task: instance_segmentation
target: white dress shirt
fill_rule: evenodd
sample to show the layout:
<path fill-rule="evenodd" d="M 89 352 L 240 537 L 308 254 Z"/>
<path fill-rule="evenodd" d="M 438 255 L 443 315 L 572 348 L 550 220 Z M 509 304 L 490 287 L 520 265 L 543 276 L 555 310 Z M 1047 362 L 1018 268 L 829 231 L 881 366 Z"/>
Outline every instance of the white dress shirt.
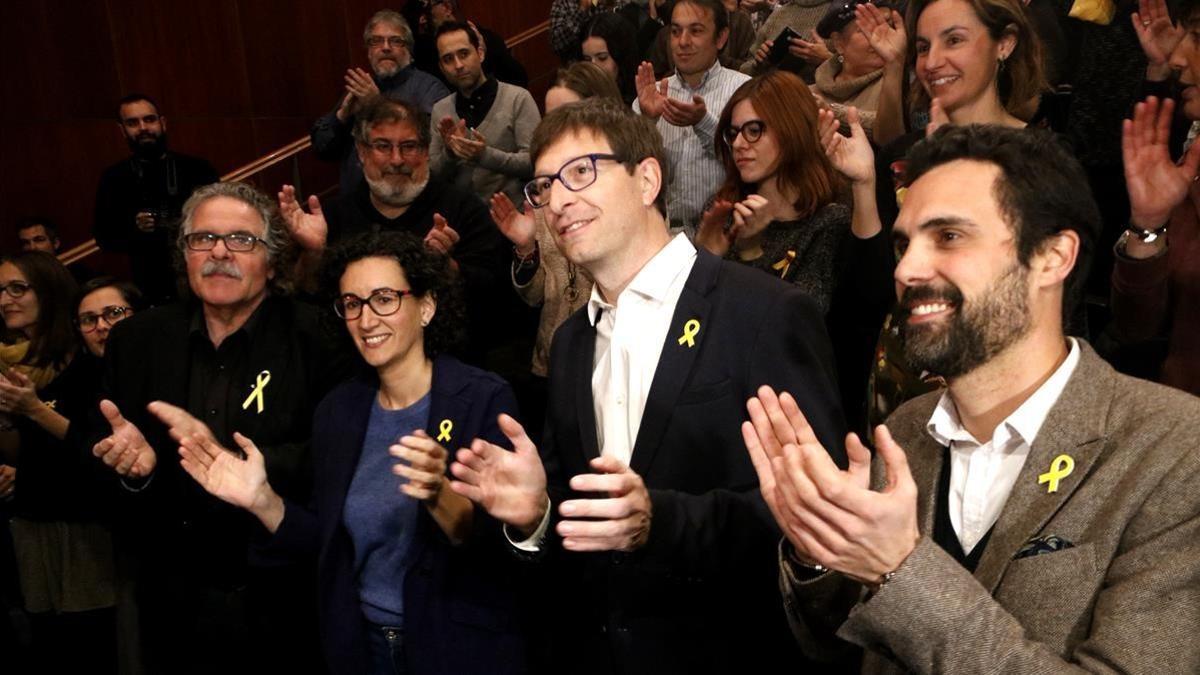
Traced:
<path fill-rule="evenodd" d="M 949 494 L 949 517 L 964 552 L 969 554 L 996 522 L 1024 465 L 1032 445 L 1047 415 L 1060 396 L 1080 360 L 1080 349 L 1073 338 L 1068 338 L 1070 349 L 1067 358 L 1045 382 L 994 430 L 991 439 L 981 443 L 962 426 L 954 403 L 948 391 L 943 394 L 927 425 L 927 432 L 941 445 L 950 447 L 951 472 Z"/>
<path fill-rule="evenodd" d="M 673 228 L 681 225 L 693 232 L 706 202 L 725 181 L 725 169 L 715 152 L 715 133 L 719 116 L 736 89 L 750 78 L 745 74 L 723 67 L 718 60 L 704 74 L 697 88 L 690 87 L 678 73 L 668 78 L 668 94 L 670 98 L 691 103 L 696 94 L 705 100 L 706 116 L 691 127 L 679 127 L 671 124 L 661 117 L 657 120 L 657 127 L 662 137 L 668 160 L 670 182 L 667 195 L 668 216 Z M 635 100 L 632 108 L 640 113 L 639 102 Z"/>
<path fill-rule="evenodd" d="M 697 256 L 696 247 L 682 234 L 678 234 L 643 267 L 620 294 L 615 306 L 605 302 L 598 286 L 594 286 L 587 307 L 589 320 L 596 329 L 595 349 L 593 360 L 592 389 L 598 441 L 602 454 L 615 457 L 628 465 L 641 422 L 650 388 L 677 303 Z"/>
<path fill-rule="evenodd" d="M 677 303 L 697 257 L 697 250 L 684 234 L 676 234 L 670 242 L 643 266 L 618 297 L 615 306 L 605 302 L 598 286 L 594 286 L 587 307 L 589 320 L 596 330 L 593 364 L 592 387 L 597 438 L 601 454 L 615 457 L 629 464 L 651 386 Z M 548 509 L 536 531 L 527 539 L 519 542 L 513 539 L 506 526 L 505 533 L 511 544 L 525 551 L 538 551 L 551 519 Z"/>

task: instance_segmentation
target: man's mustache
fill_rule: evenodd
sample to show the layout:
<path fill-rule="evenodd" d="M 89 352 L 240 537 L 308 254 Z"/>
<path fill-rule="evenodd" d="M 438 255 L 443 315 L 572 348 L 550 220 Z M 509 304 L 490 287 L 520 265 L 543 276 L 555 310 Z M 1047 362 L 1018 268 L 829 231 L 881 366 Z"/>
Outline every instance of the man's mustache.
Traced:
<path fill-rule="evenodd" d="M 380 173 L 385 176 L 390 175 L 397 175 L 412 176 L 414 172 L 414 169 L 406 164 L 402 164 L 397 166 L 391 166 L 384 168 Z"/>
<path fill-rule="evenodd" d="M 243 274 L 239 268 L 230 261 L 214 260 L 208 260 L 202 266 L 200 272 L 202 277 L 207 277 L 219 274 L 239 280 L 243 278 Z"/>

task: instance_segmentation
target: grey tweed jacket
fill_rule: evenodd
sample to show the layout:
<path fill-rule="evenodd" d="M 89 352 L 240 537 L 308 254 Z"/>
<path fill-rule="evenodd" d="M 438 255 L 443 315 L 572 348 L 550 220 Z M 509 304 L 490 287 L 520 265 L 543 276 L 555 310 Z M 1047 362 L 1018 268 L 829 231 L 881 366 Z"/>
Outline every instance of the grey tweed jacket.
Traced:
<path fill-rule="evenodd" d="M 1081 341 L 1081 361 L 1040 431 L 973 576 L 931 540 L 937 482 L 945 451 L 924 430 L 940 395 L 928 394 L 904 405 L 888 420 L 889 429 L 906 452 L 918 489 L 922 540 L 892 579 L 868 600 L 861 586 L 833 572 L 808 580 L 781 555 L 781 588 L 794 633 L 808 656 L 833 662 L 854 645 L 864 648 L 863 673 L 1200 673 L 1200 399 L 1163 386 L 1118 374 Z M 1074 459 L 1074 468 L 1053 494 L 1038 479 L 1062 453 Z M 1044 544 L 1051 535 L 1072 545 L 1060 548 Z M 875 484 L 882 484 L 882 469 L 876 466 Z M 1043 554 L 1028 555 L 1038 542 Z"/>

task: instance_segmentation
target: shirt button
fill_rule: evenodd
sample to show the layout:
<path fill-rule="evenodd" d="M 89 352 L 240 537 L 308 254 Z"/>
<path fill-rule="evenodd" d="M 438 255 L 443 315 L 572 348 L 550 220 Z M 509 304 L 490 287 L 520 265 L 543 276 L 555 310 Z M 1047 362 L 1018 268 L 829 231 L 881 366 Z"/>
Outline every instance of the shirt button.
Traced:
<path fill-rule="evenodd" d="M 216 416 L 218 412 L 217 409 L 213 408 L 214 409 L 210 409 L 209 414 L 211 416 Z"/>

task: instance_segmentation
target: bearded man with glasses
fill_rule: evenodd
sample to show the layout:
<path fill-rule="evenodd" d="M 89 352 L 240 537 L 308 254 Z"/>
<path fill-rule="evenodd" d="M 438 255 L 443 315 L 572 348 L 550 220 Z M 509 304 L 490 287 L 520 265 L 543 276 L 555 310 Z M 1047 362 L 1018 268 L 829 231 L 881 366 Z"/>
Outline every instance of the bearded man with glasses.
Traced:
<path fill-rule="evenodd" d="M 511 316 L 523 310 L 508 282 L 508 250 L 483 201 L 467 189 L 430 176 L 431 130 L 427 116 L 410 102 L 378 96 L 366 102 L 359 112 L 353 136 L 365 180 L 349 193 L 343 193 L 325 208 L 315 195 L 307 198 L 307 212 L 302 208 L 292 187 L 285 185 L 279 194 L 281 214 L 302 252 L 302 276 L 310 278 L 326 248 L 361 232 L 403 231 L 422 239 L 426 247 L 449 258 L 451 266 L 464 283 L 470 341 L 466 360 L 479 364 L 487 350 L 502 342 L 514 323 Z"/>
<path fill-rule="evenodd" d="M 314 562 L 279 565 L 265 553 L 251 522 L 197 488 L 180 468 L 177 450 L 183 438 L 200 438 L 236 453 L 233 432 L 255 437 L 261 447 L 273 486 L 293 499 L 307 501 L 311 495 L 310 420 L 316 405 L 347 371 L 350 357 L 318 310 L 287 297 L 297 254 L 272 200 L 246 183 L 217 183 L 198 190 L 184 206 L 178 243 L 189 299 L 140 313 L 114 326 L 105 349 L 104 399 L 92 424 L 93 453 L 120 476 L 118 538 L 135 561 L 141 637 L 148 671 L 180 673 L 274 669 L 312 673 L 317 666 L 315 601 L 311 579 Z M 221 653 L 197 649 L 197 645 L 222 644 Z"/>
<path fill-rule="evenodd" d="M 452 93 L 438 78 L 413 65 L 414 35 L 404 16 L 395 11 L 386 9 L 376 12 L 368 21 L 362 33 L 370 72 L 359 67 L 348 68 L 344 76 L 345 84 L 344 92 L 333 110 L 315 121 L 310 133 L 312 144 L 319 158 L 341 162 L 340 191 L 346 194 L 361 182 L 361 164 L 354 148 L 352 133 L 359 112 L 366 101 L 372 97 L 392 95 L 414 103 L 418 109 L 428 114 L 435 103 Z"/>
<path fill-rule="evenodd" d="M 558 108 L 546 116 L 531 140 L 535 177 L 524 190 L 530 204 L 544 212 L 546 224 L 562 254 L 596 281 L 590 301 L 558 328 L 551 350 L 546 432 L 538 446 L 514 419 L 501 417 L 500 427 L 513 443 L 514 453 L 480 440 L 458 454 L 451 488 L 476 502 L 506 526 L 507 535 L 519 556 L 545 560 L 543 579 L 555 604 L 544 611 L 552 661 L 548 672 L 627 673 L 767 672 L 797 656 L 777 599 L 775 562 L 779 533 L 757 491 L 754 469 L 742 449 L 740 426 L 747 418 L 744 404 L 763 384 L 790 381 L 816 411 L 814 426 L 837 463 L 845 465 L 841 442 L 844 427 L 821 314 L 804 294 L 777 279 L 696 249 L 684 235 L 670 236 L 665 217 L 666 162 L 662 139 L 651 121 L 610 100 L 592 99 Z"/>

